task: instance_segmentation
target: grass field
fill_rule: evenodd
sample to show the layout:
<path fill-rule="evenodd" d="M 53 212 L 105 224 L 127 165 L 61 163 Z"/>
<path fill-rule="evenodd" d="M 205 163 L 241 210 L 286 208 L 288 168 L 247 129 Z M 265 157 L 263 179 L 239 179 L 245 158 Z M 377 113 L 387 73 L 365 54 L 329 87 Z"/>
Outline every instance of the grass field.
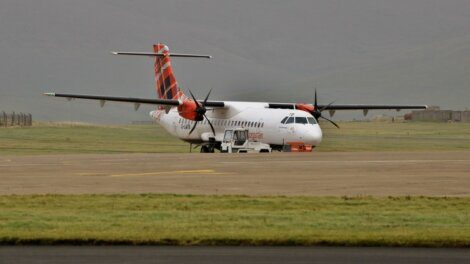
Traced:
<path fill-rule="evenodd" d="M 336 245 L 363 246 L 429 246 L 470 247 L 470 198 L 389 197 L 385 198 L 359 197 L 258 197 L 232 196 L 195 196 L 142 194 L 140 195 L 58 195 L 0 196 L 0 244 L 145 244 L 178 245 Z"/>
<path fill-rule="evenodd" d="M 92 153 L 132 153 L 143 152 L 147 153 L 166 152 L 189 152 L 189 145 L 170 135 L 157 125 L 134 125 L 112 126 L 80 125 L 67 125 L 41 123 L 31 127 L 0 128 L 0 154 L 16 154 L 20 155 L 29 154 Z M 341 129 L 337 129 L 328 124 L 323 124 L 323 141 L 316 151 L 437 151 L 470 150 L 470 123 L 411 123 L 371 122 L 340 122 Z"/>

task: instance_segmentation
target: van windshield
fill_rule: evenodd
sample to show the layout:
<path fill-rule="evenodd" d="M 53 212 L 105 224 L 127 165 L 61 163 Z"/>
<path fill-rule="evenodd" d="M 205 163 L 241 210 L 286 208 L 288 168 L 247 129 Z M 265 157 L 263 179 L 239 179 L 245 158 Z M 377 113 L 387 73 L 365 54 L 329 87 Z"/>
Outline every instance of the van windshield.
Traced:
<path fill-rule="evenodd" d="M 224 137 L 224 141 L 231 141 L 232 139 L 233 131 L 231 130 L 227 130 L 225 133 Z"/>

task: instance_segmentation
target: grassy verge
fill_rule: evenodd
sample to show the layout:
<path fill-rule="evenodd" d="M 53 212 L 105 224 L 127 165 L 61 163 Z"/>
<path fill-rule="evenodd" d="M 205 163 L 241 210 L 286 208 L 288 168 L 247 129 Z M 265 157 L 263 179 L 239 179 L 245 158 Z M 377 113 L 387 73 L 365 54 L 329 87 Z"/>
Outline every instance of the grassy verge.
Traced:
<path fill-rule="evenodd" d="M 143 194 L 139 195 L 50 195 L 0 196 L 0 243 L 5 244 L 147 244 L 170 245 L 338 245 L 361 246 L 391 246 L 466 247 L 470 246 L 470 198 L 391 197 L 387 198 L 359 197 L 271 197 L 164 195 Z"/>
<path fill-rule="evenodd" d="M 43 154 L 80 153 L 146 153 L 169 152 L 189 152 L 189 145 L 170 135 L 158 125 L 132 125 L 110 126 L 84 125 L 67 125 L 47 124 L 43 123 L 30 127 L 0 128 L 0 154 L 15 154 L 20 155 Z M 322 123 L 323 135 L 323 143 L 315 150 L 320 151 L 449 151 L 470 150 L 470 123 L 412 123 L 370 122 L 340 122 L 341 129 L 337 129 L 326 123 Z"/>
<path fill-rule="evenodd" d="M 323 141 L 319 148 L 319 151 L 453 151 L 470 150 L 470 123 L 446 123 L 424 122 L 340 122 L 341 129 L 337 129 L 331 125 L 324 123 L 322 124 L 323 134 Z"/>
<path fill-rule="evenodd" d="M 20 155 L 43 154 L 82 153 L 135 153 L 188 152 L 188 144 L 185 143 L 167 133 L 164 129 L 157 125 L 124 125 L 116 126 L 80 125 L 69 125 L 59 124 L 42 123 L 29 127 L 24 127 L 0 128 L 0 154 L 16 154 Z"/>

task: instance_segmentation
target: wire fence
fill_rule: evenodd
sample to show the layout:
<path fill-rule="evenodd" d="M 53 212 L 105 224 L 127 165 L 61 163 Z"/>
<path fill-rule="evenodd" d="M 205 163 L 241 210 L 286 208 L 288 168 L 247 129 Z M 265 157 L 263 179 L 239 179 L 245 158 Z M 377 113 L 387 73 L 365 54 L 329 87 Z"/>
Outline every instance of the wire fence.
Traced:
<path fill-rule="evenodd" d="M 3 111 L 4 112 L 0 112 L 0 127 L 19 126 L 31 126 L 32 124 L 32 115 L 29 113 L 17 113 L 13 112 L 11 113 L 7 113 Z"/>

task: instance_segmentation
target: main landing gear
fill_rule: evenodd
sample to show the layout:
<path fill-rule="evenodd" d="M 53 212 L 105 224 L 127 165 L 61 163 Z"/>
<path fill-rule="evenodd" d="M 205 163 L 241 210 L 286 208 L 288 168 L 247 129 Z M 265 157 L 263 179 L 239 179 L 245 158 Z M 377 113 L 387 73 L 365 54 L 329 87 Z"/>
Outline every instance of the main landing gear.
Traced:
<path fill-rule="evenodd" d="M 200 149 L 200 152 L 203 153 L 214 153 L 214 148 L 209 145 L 202 145 Z"/>
<path fill-rule="evenodd" d="M 208 143 L 201 145 L 200 150 L 201 153 L 214 153 L 216 148 L 217 148 L 217 143 L 214 138 L 210 138 Z M 219 146 L 220 148 L 220 145 Z"/>

